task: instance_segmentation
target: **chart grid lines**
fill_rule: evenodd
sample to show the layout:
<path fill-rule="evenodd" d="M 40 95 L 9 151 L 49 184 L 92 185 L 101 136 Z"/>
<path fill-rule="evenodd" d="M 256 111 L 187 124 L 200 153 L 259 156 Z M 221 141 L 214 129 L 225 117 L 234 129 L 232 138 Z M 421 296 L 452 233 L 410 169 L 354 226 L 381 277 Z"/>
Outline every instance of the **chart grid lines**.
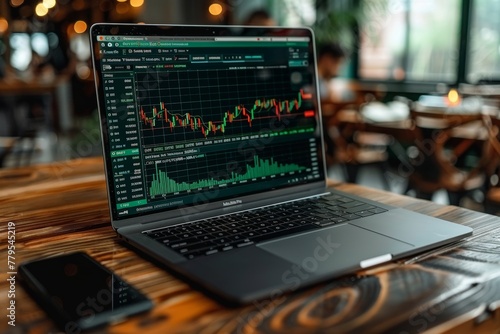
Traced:
<path fill-rule="evenodd" d="M 280 103 L 287 100 L 286 107 L 293 103 L 292 99 L 296 92 L 292 92 L 289 87 L 288 72 L 282 69 L 265 70 L 261 71 L 249 70 L 226 70 L 217 69 L 211 70 L 173 71 L 160 77 L 158 70 L 152 82 L 150 76 L 139 72 L 136 79 L 139 83 L 139 87 L 156 86 L 155 94 L 151 94 L 152 90 L 147 90 L 146 95 L 138 91 L 138 96 L 148 96 L 139 102 L 143 119 L 151 120 L 149 126 L 146 122 L 140 123 L 144 146 L 159 144 L 180 140 L 184 141 L 198 139 L 208 136 L 207 132 L 215 135 L 218 131 L 225 134 L 226 119 L 231 123 L 231 132 L 241 134 L 248 132 L 252 124 L 253 116 L 245 114 L 255 102 L 261 97 L 263 102 Z M 172 134 L 173 123 L 182 123 L 185 116 L 185 122 L 195 122 L 187 125 L 196 128 L 202 127 L 202 120 L 207 119 L 212 121 L 203 124 L 203 137 L 187 130 Z M 162 122 L 158 116 L 158 122 L 152 118 L 162 112 L 166 114 Z M 156 123 L 163 122 L 162 131 L 154 131 Z M 217 80 L 217 85 L 209 85 L 210 80 Z M 175 87 L 171 87 L 174 79 L 176 83 Z M 158 104 L 169 107 L 158 108 Z M 247 125 L 244 121 L 244 117 L 248 118 Z M 263 120 L 266 115 L 259 115 Z M 172 119 L 166 118 L 168 114 Z M 269 112 L 272 106 L 268 106 Z M 239 120 L 236 116 L 241 115 Z M 271 112 L 268 117 L 272 117 Z"/>

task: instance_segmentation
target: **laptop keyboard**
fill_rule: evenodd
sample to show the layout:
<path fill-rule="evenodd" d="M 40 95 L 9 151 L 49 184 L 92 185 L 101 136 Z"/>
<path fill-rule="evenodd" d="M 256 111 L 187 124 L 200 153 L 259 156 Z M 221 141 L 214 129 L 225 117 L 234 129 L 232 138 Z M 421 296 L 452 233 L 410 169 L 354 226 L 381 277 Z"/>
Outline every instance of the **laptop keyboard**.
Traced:
<path fill-rule="evenodd" d="M 310 230 L 342 223 L 362 217 L 365 217 L 388 211 L 379 207 L 336 194 L 332 194 L 321 197 L 302 200 L 206 219 L 147 232 L 145 234 L 189 259 L 223 252 L 251 245 L 255 243 Z"/>

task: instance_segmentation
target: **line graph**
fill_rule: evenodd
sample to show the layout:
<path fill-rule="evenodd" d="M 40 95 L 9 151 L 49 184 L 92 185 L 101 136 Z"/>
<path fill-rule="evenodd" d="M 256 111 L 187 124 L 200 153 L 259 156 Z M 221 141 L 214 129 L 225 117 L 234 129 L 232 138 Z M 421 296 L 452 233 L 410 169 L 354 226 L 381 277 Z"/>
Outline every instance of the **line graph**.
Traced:
<path fill-rule="evenodd" d="M 138 89 L 137 94 L 138 114 L 144 146 L 223 136 L 252 134 L 270 126 L 270 122 L 282 122 L 284 118 L 288 118 L 287 127 L 295 127 L 300 119 L 315 117 L 315 110 L 311 94 L 304 89 L 301 82 L 291 83 L 289 69 L 283 68 L 254 70 L 244 69 L 239 70 L 217 69 L 168 71 L 138 74 L 136 78 Z"/>
<path fill-rule="evenodd" d="M 273 98 L 268 100 L 264 99 L 257 99 L 250 109 L 242 105 L 234 106 L 234 110 L 224 112 L 221 121 L 204 121 L 202 116 L 188 113 L 184 114 L 173 114 L 169 112 L 164 102 L 160 102 L 159 108 L 154 106 L 149 117 L 141 106 L 139 113 L 141 122 L 150 126 L 153 131 L 159 122 L 162 127 L 169 127 L 171 134 L 176 127 L 187 129 L 194 131 L 200 131 L 205 138 L 211 134 L 225 133 L 227 125 L 236 122 L 241 121 L 246 122 L 249 127 L 252 127 L 252 122 L 256 119 L 262 119 L 274 116 L 279 121 L 281 117 L 289 115 L 294 112 L 298 113 L 302 106 L 303 99 L 312 99 L 311 94 L 307 94 L 301 89 L 295 99 L 279 101 Z M 305 117 L 313 117 L 315 114 L 314 110 L 307 110 L 303 112 Z"/>

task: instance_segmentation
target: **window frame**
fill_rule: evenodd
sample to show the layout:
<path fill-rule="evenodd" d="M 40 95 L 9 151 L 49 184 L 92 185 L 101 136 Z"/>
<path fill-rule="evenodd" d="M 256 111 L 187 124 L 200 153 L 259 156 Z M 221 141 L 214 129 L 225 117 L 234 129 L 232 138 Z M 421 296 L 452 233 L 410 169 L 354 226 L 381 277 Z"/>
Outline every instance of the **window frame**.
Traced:
<path fill-rule="evenodd" d="M 469 51 L 471 35 L 471 28 L 474 6 L 479 0 L 461 0 L 459 16 L 460 20 L 458 30 L 459 34 L 458 47 L 458 58 L 455 70 L 456 76 L 455 81 L 446 82 L 449 86 L 456 87 L 461 83 L 476 84 L 467 79 L 470 68 L 469 55 Z M 352 52 L 352 58 L 349 71 L 353 76 L 353 78 L 362 82 L 371 83 L 384 83 L 389 90 L 398 90 L 401 92 L 427 92 L 435 90 L 436 84 L 442 81 L 432 81 L 428 80 L 424 81 L 410 80 L 406 77 L 400 81 L 392 78 L 386 79 L 378 79 L 364 78 L 360 76 L 360 59 L 361 55 L 360 48 L 356 47 Z M 403 61 L 406 67 L 408 62 L 410 24 L 409 19 L 409 11 L 406 22 L 407 28 L 404 47 L 405 51 Z M 328 3 L 333 0 L 317 0 L 317 11 L 328 9 Z M 360 26 L 357 24 L 352 27 L 355 37 L 356 45 L 360 46 Z M 352 0 L 351 4 L 353 11 L 361 7 L 363 0 Z M 403 84 L 406 88 L 402 89 Z"/>
<path fill-rule="evenodd" d="M 459 12 L 460 21 L 458 29 L 459 34 L 458 45 L 458 57 L 455 70 L 455 80 L 445 82 L 447 84 L 451 86 L 458 86 L 459 83 L 466 83 L 467 67 L 467 57 L 470 34 L 470 27 L 472 4 L 475 0 L 461 0 Z M 379 83 L 384 83 L 389 86 L 399 87 L 403 84 L 413 86 L 419 90 L 427 90 L 428 93 L 430 87 L 435 88 L 436 84 L 444 82 L 438 80 L 413 80 L 406 77 L 401 80 L 393 79 L 395 78 L 379 79 L 365 78 L 360 75 L 360 63 L 361 51 L 358 46 L 353 53 L 354 59 L 352 73 L 354 73 L 354 78 L 362 82 Z M 411 32 L 410 19 L 410 12 L 408 9 L 405 20 L 406 27 L 404 51 L 402 61 L 406 69 L 408 66 L 408 58 L 410 46 L 410 41 L 409 37 Z M 359 25 L 355 27 L 356 45 L 360 45 L 360 28 Z M 353 8 L 360 8 L 363 0 L 355 0 L 353 3 Z"/>

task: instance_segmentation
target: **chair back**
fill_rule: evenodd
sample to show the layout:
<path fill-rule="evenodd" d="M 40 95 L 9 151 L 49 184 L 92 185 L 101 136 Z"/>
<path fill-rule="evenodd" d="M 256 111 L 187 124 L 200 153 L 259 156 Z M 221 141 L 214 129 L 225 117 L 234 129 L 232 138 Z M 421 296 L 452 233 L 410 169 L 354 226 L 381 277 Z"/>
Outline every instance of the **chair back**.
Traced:
<path fill-rule="evenodd" d="M 413 153 L 411 158 L 416 171 L 410 175 L 409 183 L 412 187 L 424 193 L 432 193 L 440 189 L 444 189 L 450 192 L 462 192 L 482 187 L 484 181 L 484 172 L 489 158 L 483 154 L 485 143 L 487 139 L 487 132 L 483 120 L 483 116 L 479 113 L 453 113 L 435 110 L 424 110 L 417 108 L 413 108 L 410 112 L 415 137 Z"/>

